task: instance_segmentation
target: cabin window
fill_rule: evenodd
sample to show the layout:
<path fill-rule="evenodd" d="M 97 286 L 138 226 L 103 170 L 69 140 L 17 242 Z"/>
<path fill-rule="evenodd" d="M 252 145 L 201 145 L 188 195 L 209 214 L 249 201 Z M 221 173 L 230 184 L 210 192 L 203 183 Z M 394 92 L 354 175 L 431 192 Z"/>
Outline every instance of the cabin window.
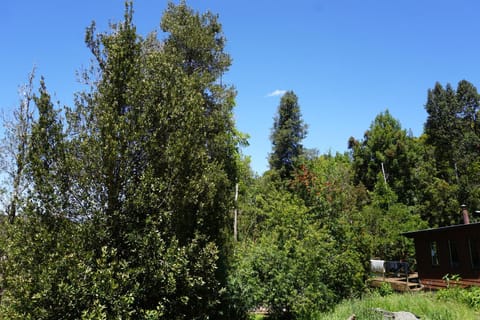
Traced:
<path fill-rule="evenodd" d="M 450 258 L 450 264 L 452 268 L 454 268 L 459 267 L 460 263 L 457 248 L 455 241 L 449 240 L 448 242 Z"/>
<path fill-rule="evenodd" d="M 480 245 L 479 247 L 478 239 L 469 239 L 469 248 L 471 260 L 471 264 L 473 269 L 480 269 L 480 258 L 479 251 Z"/>
<path fill-rule="evenodd" d="M 436 241 L 432 241 L 431 243 L 430 241 L 430 246 L 431 258 L 432 266 L 437 266 L 439 265 L 438 250 L 438 246 Z"/>

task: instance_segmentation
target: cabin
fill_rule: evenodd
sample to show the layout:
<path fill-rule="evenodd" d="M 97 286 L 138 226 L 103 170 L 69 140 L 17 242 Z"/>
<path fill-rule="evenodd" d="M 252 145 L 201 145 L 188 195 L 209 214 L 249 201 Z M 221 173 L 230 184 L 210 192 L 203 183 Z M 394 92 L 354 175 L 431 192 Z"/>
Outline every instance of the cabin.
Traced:
<path fill-rule="evenodd" d="M 463 224 L 404 233 L 403 235 L 414 240 L 416 254 L 417 270 L 420 283 L 427 289 L 438 289 L 447 287 L 446 275 L 451 279 L 453 275 L 458 275 L 461 279 L 457 281 L 450 281 L 450 283 L 464 287 L 475 285 L 480 287 L 480 223 L 470 223 L 469 214 L 466 206 L 462 206 Z"/>

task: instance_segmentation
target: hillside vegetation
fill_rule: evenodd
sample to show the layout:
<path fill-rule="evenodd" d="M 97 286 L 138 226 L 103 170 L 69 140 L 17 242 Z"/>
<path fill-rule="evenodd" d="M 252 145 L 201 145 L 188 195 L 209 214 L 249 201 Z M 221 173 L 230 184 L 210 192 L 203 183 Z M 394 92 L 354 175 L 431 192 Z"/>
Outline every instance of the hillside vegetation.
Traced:
<path fill-rule="evenodd" d="M 270 319 L 345 319 L 353 313 L 370 320 L 372 308 L 407 310 L 431 319 L 471 319 L 474 311 L 455 303 L 437 301 L 431 293 L 418 296 L 398 295 L 350 300 L 365 295 L 370 258 L 414 262 L 413 244 L 400 233 L 418 229 L 456 224 L 461 202 L 474 209 L 480 208 L 480 98 L 474 85 L 464 80 L 456 86 L 435 84 L 433 89 L 425 88 L 427 117 L 423 135 L 414 138 L 387 109 L 375 117 L 363 137 L 350 137 L 347 152 L 321 154 L 302 145 L 309 129 L 301 111 L 300 97 L 288 90 L 280 101 L 273 121 L 268 171 L 260 176 L 252 171 L 248 158 L 240 150 L 249 140 L 235 126 L 233 111 L 236 93 L 234 86 L 222 81 L 233 59 L 225 52 L 226 40 L 218 15 L 193 11 L 184 1 L 169 4 L 161 18 L 161 34 L 138 35 L 134 22 L 133 3 L 126 1 L 124 20 L 110 25 L 110 30 L 98 33 L 93 22 L 86 32 L 85 44 L 92 54 L 92 65 L 81 73 L 83 91 L 75 93 L 75 105 L 62 108 L 52 102 L 47 79 L 40 77 L 38 84 L 33 71 L 10 123 L 5 123 L 1 148 L 2 195 L 0 242 L 0 319 L 247 319 L 251 310 L 262 307 L 270 311 Z"/>

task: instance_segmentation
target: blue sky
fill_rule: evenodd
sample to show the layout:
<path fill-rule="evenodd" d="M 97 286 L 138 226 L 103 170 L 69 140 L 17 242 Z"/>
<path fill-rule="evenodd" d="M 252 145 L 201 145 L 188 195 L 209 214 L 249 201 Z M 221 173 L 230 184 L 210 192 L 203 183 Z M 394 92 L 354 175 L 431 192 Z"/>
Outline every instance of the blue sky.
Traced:
<path fill-rule="evenodd" d="M 463 78 L 480 87 L 480 26 L 478 18 L 480 2 L 476 0 L 407 0 L 401 1 L 359 0 L 260 0 L 252 1 L 190 0 L 187 4 L 201 11 L 210 10 L 219 14 L 228 41 L 226 49 L 233 58 L 233 64 L 224 81 L 234 85 L 238 92 L 235 116 L 239 130 L 250 135 L 250 146 L 242 151 L 251 156 L 253 169 L 261 174 L 268 166 L 267 156 L 271 149 L 269 136 L 280 97 L 271 93 L 291 89 L 297 94 L 305 122 L 309 125 L 309 133 L 304 142 L 306 147 L 318 149 L 321 153 L 347 151 L 348 137 L 362 138 L 375 116 L 386 109 L 416 136 L 421 135 L 426 117 L 424 106 L 428 89 L 433 87 L 435 82 L 456 84 Z M 99 31 L 107 30 L 108 21 L 121 21 L 124 7 L 122 0 L 90 0 L 76 1 L 54 0 L 7 0 L 3 4 L 0 26 L 0 65 L 0 108 L 8 114 L 18 102 L 18 86 L 24 82 L 33 65 L 37 65 L 37 75 L 45 76 L 48 88 L 62 104 L 71 104 L 74 92 L 81 88 L 76 79 L 76 71 L 89 64 L 90 54 L 83 41 L 85 28 L 95 19 Z M 139 33 L 144 35 L 157 28 L 167 0 L 138 0 L 134 2 L 135 20 Z"/>

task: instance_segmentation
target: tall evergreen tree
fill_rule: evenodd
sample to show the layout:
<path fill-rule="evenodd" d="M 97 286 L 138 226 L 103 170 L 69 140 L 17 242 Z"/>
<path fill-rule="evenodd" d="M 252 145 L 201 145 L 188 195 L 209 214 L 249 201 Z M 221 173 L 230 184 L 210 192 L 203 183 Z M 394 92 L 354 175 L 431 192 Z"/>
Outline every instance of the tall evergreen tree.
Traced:
<path fill-rule="evenodd" d="M 458 83 L 456 90 L 448 83 L 445 88 L 437 82 L 433 89 L 429 90 L 426 106 L 428 117 L 425 124 L 426 142 L 433 147 L 434 165 L 436 172 L 435 176 L 451 189 L 457 191 L 452 194 L 458 202 L 465 203 L 474 208 L 479 206 L 480 186 L 477 182 L 480 175 L 479 167 L 480 145 L 480 124 L 478 118 L 478 114 L 480 110 L 480 97 L 475 87 L 467 81 L 463 80 Z"/>
<path fill-rule="evenodd" d="M 427 102 L 425 107 L 428 114 L 427 120 L 425 124 L 425 132 L 427 136 L 427 142 L 435 147 L 435 154 L 436 166 L 439 171 L 439 177 L 450 183 L 456 183 L 458 175 L 458 144 L 461 138 L 461 122 L 458 116 L 460 109 L 456 99 L 456 95 L 455 91 L 449 83 L 444 89 L 441 84 L 436 83 L 434 88 L 428 91 L 428 95 Z"/>
<path fill-rule="evenodd" d="M 307 127 L 304 123 L 301 115 L 300 108 L 297 97 L 293 91 L 288 91 L 282 96 L 277 114 L 274 119 L 274 123 L 271 136 L 272 146 L 272 152 L 269 159 L 270 168 L 277 171 L 282 179 L 287 179 L 291 178 L 295 167 L 295 162 L 303 152 L 302 140 L 306 137 L 307 131 Z"/>

